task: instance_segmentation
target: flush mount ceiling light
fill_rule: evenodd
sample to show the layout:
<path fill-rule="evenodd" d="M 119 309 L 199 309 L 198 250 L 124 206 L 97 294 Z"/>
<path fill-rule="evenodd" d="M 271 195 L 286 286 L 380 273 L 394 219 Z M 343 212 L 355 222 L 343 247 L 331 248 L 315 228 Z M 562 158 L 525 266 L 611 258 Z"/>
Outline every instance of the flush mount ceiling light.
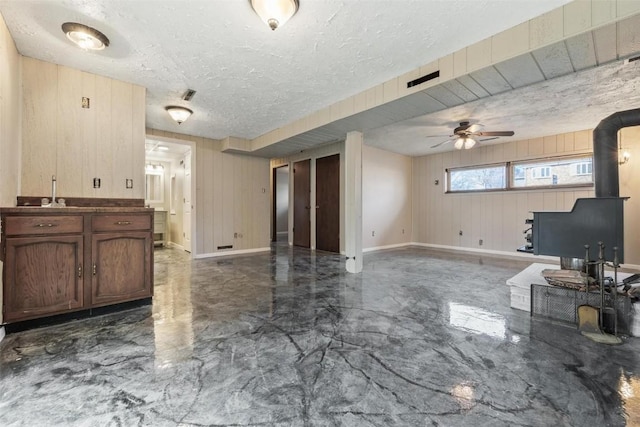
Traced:
<path fill-rule="evenodd" d="M 454 146 L 455 148 L 459 150 L 464 148 L 465 149 L 469 149 L 473 148 L 476 144 L 478 142 L 474 139 L 469 137 L 460 137 L 455 141 Z"/>
<path fill-rule="evenodd" d="M 179 124 L 181 124 L 189 118 L 193 112 L 193 111 L 187 108 L 179 106 L 167 106 L 165 109 L 173 119 Z"/>
<path fill-rule="evenodd" d="M 297 12 L 299 5 L 298 0 L 249 0 L 254 10 L 263 21 L 273 30 L 274 30 L 283 25 Z"/>
<path fill-rule="evenodd" d="M 69 22 L 65 22 L 61 27 L 68 39 L 83 49 L 88 50 L 102 50 L 110 44 L 109 39 L 101 32 L 91 27 L 79 23 Z"/>

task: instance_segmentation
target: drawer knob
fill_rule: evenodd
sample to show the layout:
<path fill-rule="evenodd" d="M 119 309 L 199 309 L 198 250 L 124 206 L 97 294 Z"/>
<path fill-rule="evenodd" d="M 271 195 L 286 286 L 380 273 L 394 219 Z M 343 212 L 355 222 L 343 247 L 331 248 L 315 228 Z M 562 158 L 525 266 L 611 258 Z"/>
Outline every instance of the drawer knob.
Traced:
<path fill-rule="evenodd" d="M 39 224 L 34 225 L 34 227 L 47 227 L 49 228 L 57 226 L 57 224 L 48 223 L 48 224 L 39 223 Z"/>
<path fill-rule="evenodd" d="M 132 223 L 129 221 L 118 221 L 113 224 L 117 225 L 129 225 Z"/>

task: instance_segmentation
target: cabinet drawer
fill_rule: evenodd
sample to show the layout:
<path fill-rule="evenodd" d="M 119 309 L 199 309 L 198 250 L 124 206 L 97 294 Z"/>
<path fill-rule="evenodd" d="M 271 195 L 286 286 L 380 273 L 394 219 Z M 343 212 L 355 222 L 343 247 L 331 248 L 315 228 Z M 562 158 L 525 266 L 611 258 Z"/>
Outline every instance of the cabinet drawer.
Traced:
<path fill-rule="evenodd" d="M 33 235 L 52 234 L 75 233 L 83 233 L 83 217 L 79 215 L 59 215 L 55 216 L 49 215 L 43 215 L 41 216 L 7 216 L 5 219 L 5 231 L 6 235 Z"/>
<path fill-rule="evenodd" d="M 94 215 L 92 218 L 92 231 L 115 231 L 138 230 L 151 230 L 151 215 L 146 214 L 144 215 L 139 215 L 123 214 L 121 215 Z"/>

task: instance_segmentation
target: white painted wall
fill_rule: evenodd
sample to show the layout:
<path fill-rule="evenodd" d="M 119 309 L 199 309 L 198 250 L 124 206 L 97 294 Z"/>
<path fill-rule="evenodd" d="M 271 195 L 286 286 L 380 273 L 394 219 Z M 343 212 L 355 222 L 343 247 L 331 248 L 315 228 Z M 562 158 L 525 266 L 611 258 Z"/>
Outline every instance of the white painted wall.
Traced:
<path fill-rule="evenodd" d="M 0 206 L 15 206 L 19 188 L 21 139 L 20 65 L 21 61 L 13 40 L 9 33 L 1 14 L 0 17 L 0 178 Z M 0 327 L 0 341 L 4 333 L 4 329 Z M 0 291 L 0 308 L 2 305 L 2 295 Z M 0 311 L 0 323 L 2 323 L 2 315 Z M 0 261 L 0 270 L 3 265 Z M 0 288 L 2 279 L 0 275 Z"/>
<path fill-rule="evenodd" d="M 455 194 L 445 194 L 446 187 L 445 168 L 486 164 L 497 162 L 533 159 L 556 155 L 563 155 L 592 152 L 592 130 L 571 133 L 487 146 L 470 150 L 452 151 L 413 159 L 413 242 L 451 247 L 515 253 L 516 248 L 524 245 L 525 219 L 532 217 L 530 211 L 570 211 L 577 198 L 594 197 L 594 188 L 555 189 Z M 620 195 L 632 197 L 625 205 L 625 263 L 639 265 L 640 261 L 640 213 L 640 176 L 637 172 L 637 165 L 640 160 L 640 127 L 622 129 L 622 145 L 632 153 L 632 159 L 620 168 Z"/>
<path fill-rule="evenodd" d="M 276 168 L 276 184 L 275 182 L 276 190 L 276 233 L 284 233 L 288 232 L 288 215 L 289 193 L 289 166 Z"/>
<path fill-rule="evenodd" d="M 363 184 L 363 246 L 364 250 L 411 243 L 412 225 L 412 158 L 364 145 L 362 154 Z"/>

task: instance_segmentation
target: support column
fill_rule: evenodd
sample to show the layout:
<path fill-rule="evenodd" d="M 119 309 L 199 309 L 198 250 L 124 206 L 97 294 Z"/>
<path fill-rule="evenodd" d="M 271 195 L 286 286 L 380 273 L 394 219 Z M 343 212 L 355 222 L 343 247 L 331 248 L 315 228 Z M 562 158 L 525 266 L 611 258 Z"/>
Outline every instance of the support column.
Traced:
<path fill-rule="evenodd" d="M 362 246 L 362 152 L 363 136 L 361 132 L 348 132 L 345 142 L 345 250 L 347 259 L 346 264 L 346 270 L 350 273 L 357 273 L 361 272 L 363 267 Z"/>

